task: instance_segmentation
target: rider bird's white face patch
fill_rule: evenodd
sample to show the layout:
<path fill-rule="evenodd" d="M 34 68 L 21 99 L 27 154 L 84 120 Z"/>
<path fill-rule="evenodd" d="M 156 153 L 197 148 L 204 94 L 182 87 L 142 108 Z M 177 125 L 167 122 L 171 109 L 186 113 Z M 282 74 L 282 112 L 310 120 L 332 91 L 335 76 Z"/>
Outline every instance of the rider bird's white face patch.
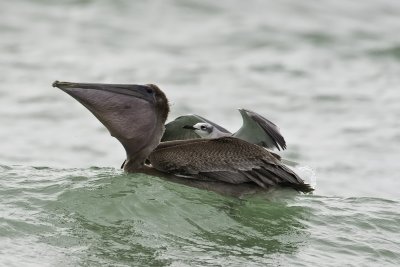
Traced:
<path fill-rule="evenodd" d="M 213 136 L 215 135 L 214 126 L 208 123 L 198 123 L 192 126 L 196 129 L 194 130 L 200 137 L 205 138 L 215 138 L 219 136 Z"/>

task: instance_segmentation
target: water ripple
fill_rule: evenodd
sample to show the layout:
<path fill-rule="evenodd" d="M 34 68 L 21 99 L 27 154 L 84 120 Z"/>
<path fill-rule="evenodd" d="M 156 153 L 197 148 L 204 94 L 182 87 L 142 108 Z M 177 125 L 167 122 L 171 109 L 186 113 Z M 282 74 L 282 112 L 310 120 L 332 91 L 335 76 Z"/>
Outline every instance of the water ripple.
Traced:
<path fill-rule="evenodd" d="M 340 254 L 341 258 L 335 263 L 352 261 L 356 265 L 364 260 L 389 264 L 395 263 L 398 249 L 400 204 L 398 200 L 366 197 L 349 198 L 299 195 L 282 191 L 239 199 L 221 196 L 210 192 L 184 186 L 144 175 L 126 175 L 112 168 L 58 169 L 43 167 L 2 166 L 3 170 L 0 190 L 2 213 L 0 232 L 6 238 L 18 238 L 19 243 L 6 243 L 10 246 L 19 246 L 38 238 L 34 251 L 40 246 L 55 247 L 47 250 L 71 255 L 82 265 L 106 265 L 116 263 L 128 265 L 134 260 L 137 264 L 166 265 L 173 263 L 193 265 L 221 264 L 238 265 L 251 260 L 255 265 L 275 264 L 298 261 L 305 265 L 330 259 L 331 255 Z M 21 251 L 16 257 L 24 257 L 25 252 Z M 44 252 L 47 258 L 53 254 Z"/>

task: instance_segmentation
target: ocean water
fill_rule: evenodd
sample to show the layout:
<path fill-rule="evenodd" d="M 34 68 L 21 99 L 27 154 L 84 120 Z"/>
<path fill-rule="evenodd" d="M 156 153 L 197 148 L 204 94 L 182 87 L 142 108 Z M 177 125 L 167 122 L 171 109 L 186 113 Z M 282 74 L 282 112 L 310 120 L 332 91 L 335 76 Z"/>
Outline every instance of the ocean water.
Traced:
<path fill-rule="evenodd" d="M 400 105 L 400 2 L 395 0 L 335 1 L 331 0 L 313 1 L 218 1 L 170 0 L 162 1 L 20 0 L 0 1 L 0 266 L 400 266 L 400 260 Z M 163 89 L 171 103 L 171 118 L 192 112 L 208 118 L 233 131 L 241 126 L 241 118 L 236 108 L 244 107 L 255 111 L 277 123 L 286 139 L 289 148 L 280 154 L 316 172 L 316 189 L 313 194 L 303 195 L 290 191 L 275 190 L 269 193 L 237 198 L 185 186 L 142 174 L 124 174 L 119 168 L 124 159 L 123 148 L 87 110 L 74 100 L 51 85 L 54 80 L 89 82 L 132 83 L 155 83 Z"/>

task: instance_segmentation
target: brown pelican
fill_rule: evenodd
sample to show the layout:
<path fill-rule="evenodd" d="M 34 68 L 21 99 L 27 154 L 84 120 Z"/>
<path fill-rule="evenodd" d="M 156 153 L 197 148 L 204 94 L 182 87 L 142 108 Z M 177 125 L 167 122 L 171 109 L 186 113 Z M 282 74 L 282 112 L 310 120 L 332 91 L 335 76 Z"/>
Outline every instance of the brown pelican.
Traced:
<path fill-rule="evenodd" d="M 257 113 L 246 109 L 239 109 L 243 122 L 243 124 L 240 129 L 233 134 L 221 126 L 201 116 L 193 114 L 180 116 L 166 125 L 166 129 L 161 141 L 183 140 L 187 139 L 204 138 L 230 136 L 238 138 L 247 141 L 247 142 L 259 145 L 269 149 L 275 148 L 279 150 L 283 150 L 286 149 L 286 142 L 279 129 L 274 123 Z M 198 124 L 199 123 L 207 123 L 202 126 L 212 130 L 209 135 L 205 135 L 200 131 L 189 132 L 182 129 L 185 126 Z"/>
<path fill-rule="evenodd" d="M 94 83 L 75 83 L 54 81 L 53 87 L 57 87 L 70 95 L 87 108 L 108 129 L 112 136 L 118 139 L 125 149 L 126 153 L 126 161 L 123 168 L 127 172 L 139 172 L 158 175 L 166 175 L 195 181 L 210 182 L 240 185 L 252 183 L 262 188 L 267 188 L 278 185 L 291 187 L 303 192 L 309 192 L 314 190 L 295 173 L 280 162 L 280 157 L 259 146 L 234 137 L 225 137 L 210 139 L 196 139 L 159 142 L 164 132 L 164 125 L 169 112 L 169 105 L 165 94 L 155 85 L 98 84 Z"/>

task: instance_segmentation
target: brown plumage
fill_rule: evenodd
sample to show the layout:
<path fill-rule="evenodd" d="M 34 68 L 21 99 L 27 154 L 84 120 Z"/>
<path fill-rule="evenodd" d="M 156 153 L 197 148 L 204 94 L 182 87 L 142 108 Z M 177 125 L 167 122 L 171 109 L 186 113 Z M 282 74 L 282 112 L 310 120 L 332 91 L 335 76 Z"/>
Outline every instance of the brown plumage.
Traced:
<path fill-rule="evenodd" d="M 223 137 L 215 139 L 200 139 L 165 142 L 162 143 L 150 154 L 149 159 L 153 167 L 160 171 L 187 178 L 214 181 L 220 181 L 235 184 L 253 182 L 264 188 L 266 188 L 276 185 L 289 186 L 303 192 L 309 192 L 313 189 L 290 169 L 281 163 L 279 159 L 275 155 L 260 147 L 239 139 L 231 137 Z"/>

